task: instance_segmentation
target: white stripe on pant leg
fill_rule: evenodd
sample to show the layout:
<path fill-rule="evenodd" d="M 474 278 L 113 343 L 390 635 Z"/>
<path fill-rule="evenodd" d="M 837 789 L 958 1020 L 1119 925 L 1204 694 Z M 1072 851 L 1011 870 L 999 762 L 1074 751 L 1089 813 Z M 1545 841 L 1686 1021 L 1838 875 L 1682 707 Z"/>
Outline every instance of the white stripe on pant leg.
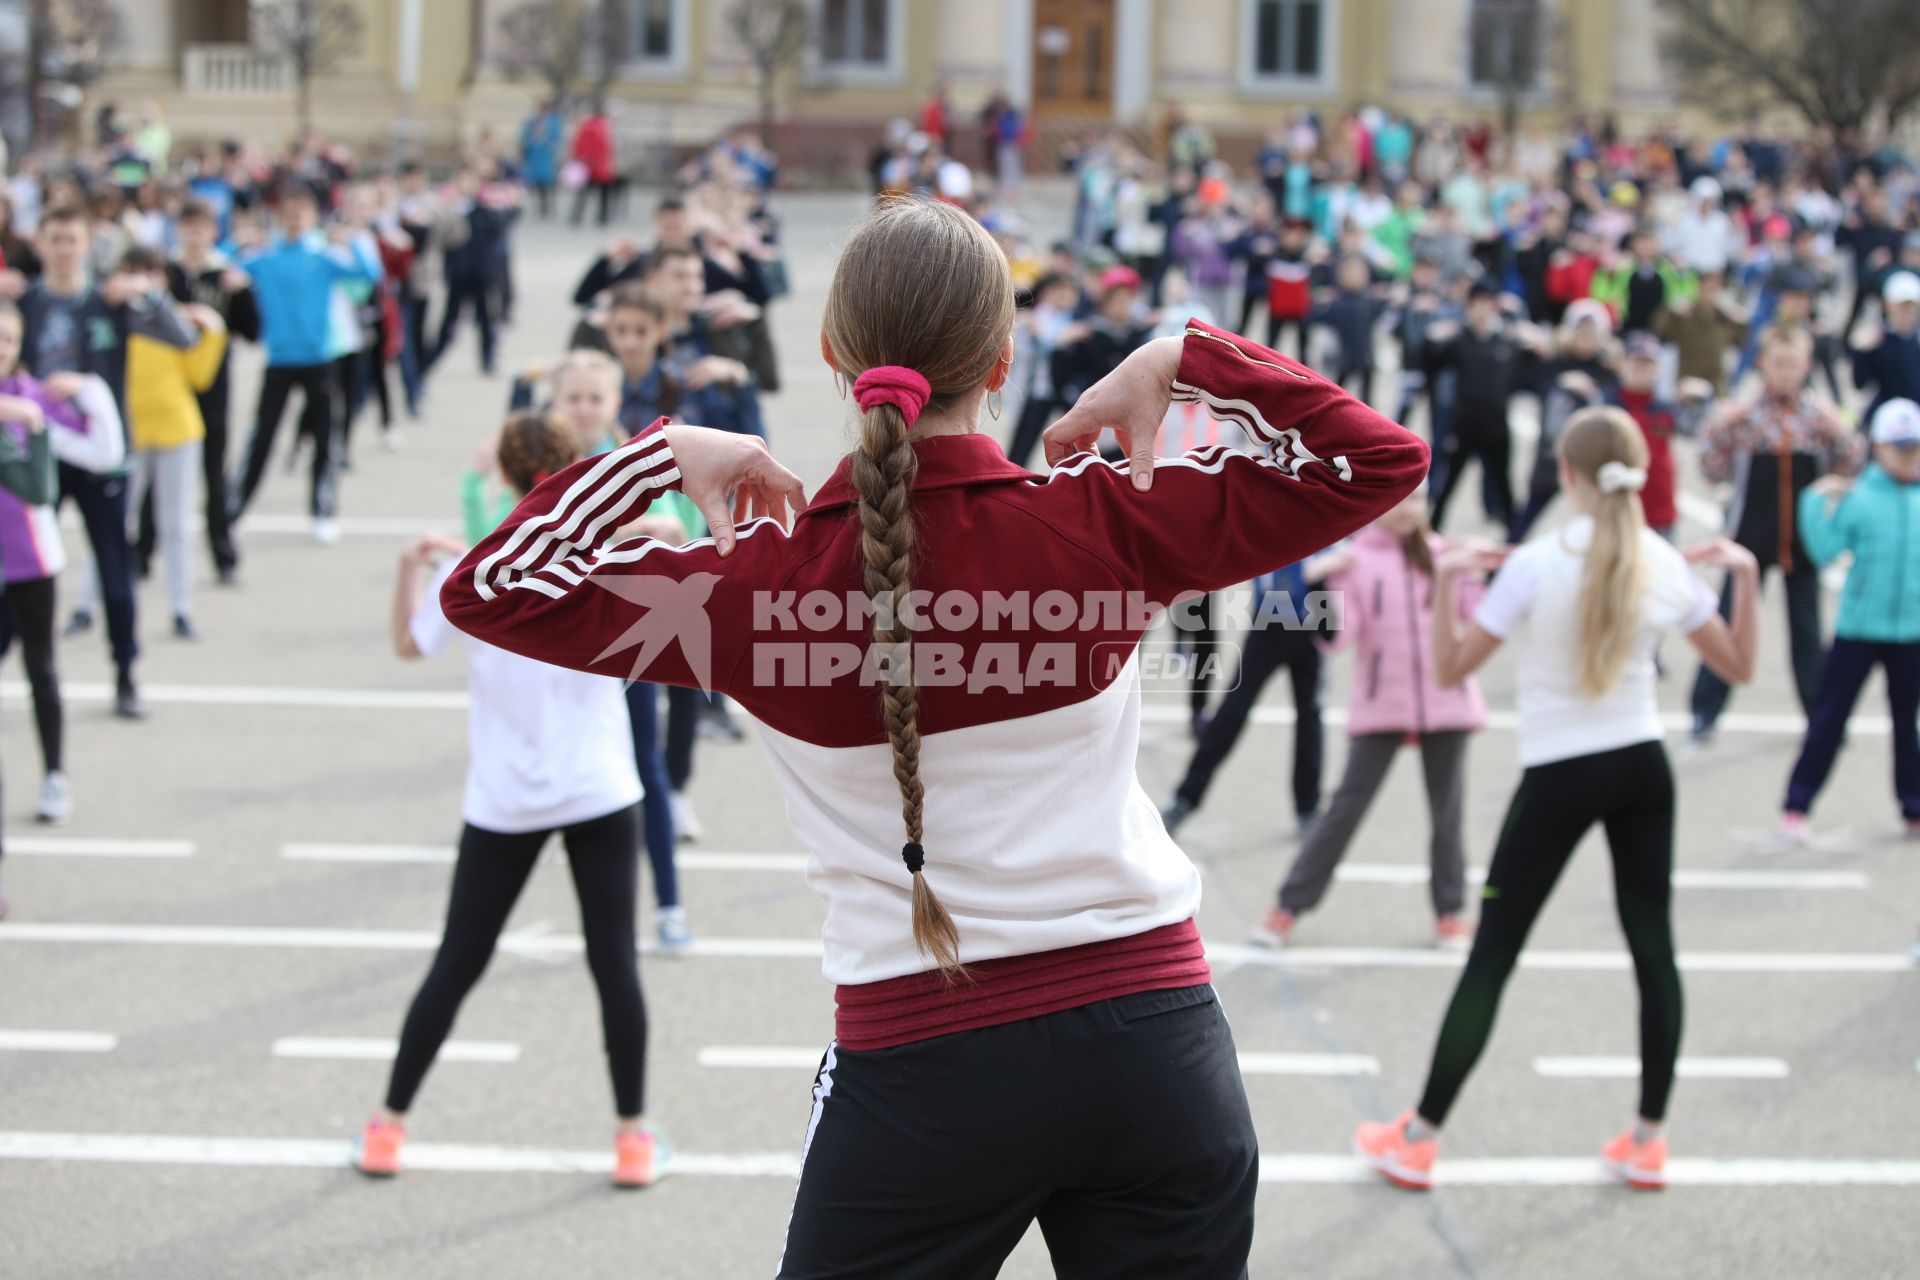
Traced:
<path fill-rule="evenodd" d="M 783 1269 L 787 1243 L 790 1238 L 793 1217 L 797 1209 L 798 1190 L 805 1171 L 805 1164 L 824 1109 L 824 1103 L 831 1093 L 833 1085 L 832 1072 L 837 1065 L 836 1050 L 838 1041 L 830 1041 L 817 1074 L 813 1092 L 814 1100 L 800 1158 L 800 1170 L 795 1181 L 794 1204 L 790 1209 L 788 1230 L 784 1235 L 782 1253 L 776 1268 L 776 1280 Z"/>

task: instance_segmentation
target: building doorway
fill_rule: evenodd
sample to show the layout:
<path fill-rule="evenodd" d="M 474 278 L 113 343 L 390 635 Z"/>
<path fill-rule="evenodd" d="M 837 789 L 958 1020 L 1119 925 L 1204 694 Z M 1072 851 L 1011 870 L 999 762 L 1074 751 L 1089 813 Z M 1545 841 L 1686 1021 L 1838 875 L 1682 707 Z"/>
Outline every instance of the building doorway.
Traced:
<path fill-rule="evenodd" d="M 1086 117 L 1111 117 L 1114 88 L 1115 0 L 1034 0 L 1033 105 L 1035 116 Z"/>

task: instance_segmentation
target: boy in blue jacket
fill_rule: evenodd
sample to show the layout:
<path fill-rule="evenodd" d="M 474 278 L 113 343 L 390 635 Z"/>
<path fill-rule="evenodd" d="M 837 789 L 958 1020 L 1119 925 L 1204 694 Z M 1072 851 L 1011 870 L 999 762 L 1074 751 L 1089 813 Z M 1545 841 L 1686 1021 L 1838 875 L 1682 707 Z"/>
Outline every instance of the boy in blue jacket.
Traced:
<path fill-rule="evenodd" d="M 1920 622 L 1920 405 L 1906 398 L 1884 402 L 1871 419 L 1873 462 L 1856 483 L 1834 475 L 1818 481 L 1801 494 L 1798 510 L 1801 537 L 1809 555 L 1822 566 L 1849 550 L 1853 558 L 1816 701 L 1810 712 L 1806 738 L 1789 780 L 1781 826 L 1783 836 L 1797 840 L 1807 835 L 1807 815 L 1835 762 L 1847 721 L 1867 677 L 1876 663 L 1884 666 L 1892 720 L 1895 792 L 1909 836 L 1920 836 Z"/>
<path fill-rule="evenodd" d="M 282 236 L 240 254 L 236 264 L 252 279 L 266 359 L 255 422 L 241 475 L 231 494 L 230 516 L 237 521 L 263 478 L 289 398 L 297 387 L 304 398 L 298 429 L 313 442 L 310 506 L 316 540 L 329 544 L 339 539 L 334 517 L 335 454 L 331 334 L 334 288 L 345 280 L 378 281 L 381 267 L 363 248 L 332 242 L 318 230 L 318 209 L 311 187 L 290 182 L 281 193 L 277 210 Z M 341 227 L 339 235 L 350 238 L 352 228 Z"/>

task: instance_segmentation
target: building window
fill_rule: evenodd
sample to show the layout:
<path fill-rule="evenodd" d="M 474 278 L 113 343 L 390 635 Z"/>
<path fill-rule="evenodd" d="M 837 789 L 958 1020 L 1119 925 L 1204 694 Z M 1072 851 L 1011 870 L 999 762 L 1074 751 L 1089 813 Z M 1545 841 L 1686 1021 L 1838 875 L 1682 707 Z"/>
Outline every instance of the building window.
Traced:
<path fill-rule="evenodd" d="M 830 67 L 875 69 L 885 67 L 889 61 L 892 12 L 891 0 L 822 0 L 819 18 L 820 26 L 819 37 L 822 62 Z"/>
<path fill-rule="evenodd" d="M 1242 86 L 1255 91 L 1326 90 L 1333 81 L 1332 43 L 1337 20 L 1338 0 L 1242 0 Z"/>
<path fill-rule="evenodd" d="M 1469 23 L 1469 75 L 1473 86 L 1524 94 L 1538 88 L 1545 21 L 1540 0 L 1473 0 Z"/>
<path fill-rule="evenodd" d="M 822 82 L 893 84 L 905 81 L 905 23 L 908 15 L 905 0 L 813 0 L 815 35 L 809 60 L 810 72 Z"/>
<path fill-rule="evenodd" d="M 675 0 L 633 0 L 630 21 L 630 57 L 637 62 L 670 62 L 675 56 L 677 28 Z"/>
<path fill-rule="evenodd" d="M 626 54 L 618 74 L 625 79 L 679 79 L 687 72 L 689 24 L 689 0 L 587 0 L 592 3 L 610 6 L 609 17 L 616 16 L 618 21 L 591 33 L 609 49 L 624 49 Z M 597 51 L 589 50 L 589 58 L 599 56 Z"/>

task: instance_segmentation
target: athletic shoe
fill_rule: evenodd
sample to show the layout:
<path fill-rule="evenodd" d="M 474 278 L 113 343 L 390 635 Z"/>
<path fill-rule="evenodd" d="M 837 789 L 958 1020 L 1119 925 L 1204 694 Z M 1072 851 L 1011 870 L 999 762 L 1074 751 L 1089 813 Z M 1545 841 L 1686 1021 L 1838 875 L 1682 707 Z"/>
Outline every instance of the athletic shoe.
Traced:
<path fill-rule="evenodd" d="M 1787 810 L 1782 813 L 1778 827 L 1780 838 L 1790 844 L 1804 844 L 1810 836 L 1810 826 L 1808 816 L 1802 812 Z"/>
<path fill-rule="evenodd" d="M 238 587 L 241 581 L 237 565 L 224 565 L 217 568 L 217 580 L 219 585 L 223 587 Z"/>
<path fill-rule="evenodd" d="M 1434 946 L 1440 950 L 1462 952 L 1470 949 L 1474 931 L 1473 925 L 1456 914 L 1439 916 L 1436 921 Z"/>
<path fill-rule="evenodd" d="M 1261 924 L 1251 933 L 1249 941 L 1253 945 L 1276 949 L 1283 948 L 1289 944 L 1296 919 L 1295 913 L 1277 907 L 1270 910 Z"/>
<path fill-rule="evenodd" d="M 691 843 L 699 841 L 704 833 L 704 829 L 690 800 L 683 791 L 671 791 L 670 796 L 670 810 L 676 836 L 680 840 Z"/>
<path fill-rule="evenodd" d="M 315 517 L 312 534 L 315 541 L 323 545 L 333 545 L 339 542 L 341 535 L 337 522 L 331 517 Z"/>
<path fill-rule="evenodd" d="M 660 907 L 656 913 L 657 931 L 661 953 L 671 955 L 683 955 L 690 951 L 693 941 L 687 921 L 684 907 Z"/>
<path fill-rule="evenodd" d="M 660 1171 L 659 1165 L 664 1163 L 664 1152 L 656 1149 L 665 1145 L 658 1142 L 651 1128 L 635 1132 L 624 1131 L 616 1135 L 614 1166 L 612 1180 L 615 1186 L 624 1189 L 635 1189 L 648 1187 L 656 1181 Z"/>
<path fill-rule="evenodd" d="M 1366 1166 L 1396 1185 L 1411 1190 L 1429 1190 L 1433 1183 L 1432 1171 L 1437 1153 L 1438 1140 L 1431 1138 L 1417 1142 L 1409 1141 L 1405 1132 L 1407 1124 L 1414 1119 L 1414 1111 L 1408 1110 L 1390 1123 L 1363 1123 L 1356 1129 L 1352 1144 L 1353 1152 Z"/>
<path fill-rule="evenodd" d="M 93 622 L 92 614 L 86 610 L 76 609 L 71 614 L 63 629 L 63 636 L 72 637 L 83 634 L 92 628 Z"/>
<path fill-rule="evenodd" d="M 119 719 L 138 720 L 146 718 L 147 712 L 130 675 L 123 674 L 118 678 L 115 698 L 114 713 Z"/>
<path fill-rule="evenodd" d="M 1667 1142 L 1664 1136 L 1657 1136 L 1644 1142 L 1636 1141 L 1634 1127 L 1629 1127 L 1603 1148 L 1602 1159 L 1606 1170 L 1631 1188 L 1638 1190 L 1663 1190 L 1666 1186 L 1665 1168 L 1667 1153 Z"/>
<path fill-rule="evenodd" d="M 45 824 L 63 824 L 69 820 L 72 807 L 71 791 L 66 776 L 62 771 L 53 771 L 46 775 L 36 811 L 36 821 Z"/>
<path fill-rule="evenodd" d="M 1905 836 L 1909 839 L 1920 839 L 1920 818 L 1910 818 L 1905 820 L 1904 827 Z"/>
<path fill-rule="evenodd" d="M 1195 809 L 1194 805 L 1182 797 L 1176 796 L 1161 810 L 1160 817 L 1169 836 L 1175 834 L 1180 826 L 1191 816 Z"/>
<path fill-rule="evenodd" d="M 200 639 L 200 634 L 188 615 L 184 614 L 176 614 L 173 621 L 173 632 L 176 638 L 183 640 L 192 641 Z"/>
<path fill-rule="evenodd" d="M 1320 815 L 1317 811 L 1297 814 L 1297 831 L 1299 839 L 1303 841 L 1311 836 L 1320 819 Z"/>
<path fill-rule="evenodd" d="M 386 428 L 380 432 L 380 441 L 383 449 L 388 452 L 398 452 L 402 447 L 404 442 L 401 433 L 395 428 Z"/>
<path fill-rule="evenodd" d="M 725 708 L 715 703 L 708 703 L 701 713 L 697 722 L 697 736 L 717 741 L 740 742 L 746 737 L 744 731 Z"/>
<path fill-rule="evenodd" d="M 400 1152 L 406 1136 L 404 1126 L 374 1119 L 369 1121 L 354 1143 L 352 1157 L 353 1166 L 368 1177 L 391 1177 L 400 1171 Z"/>

